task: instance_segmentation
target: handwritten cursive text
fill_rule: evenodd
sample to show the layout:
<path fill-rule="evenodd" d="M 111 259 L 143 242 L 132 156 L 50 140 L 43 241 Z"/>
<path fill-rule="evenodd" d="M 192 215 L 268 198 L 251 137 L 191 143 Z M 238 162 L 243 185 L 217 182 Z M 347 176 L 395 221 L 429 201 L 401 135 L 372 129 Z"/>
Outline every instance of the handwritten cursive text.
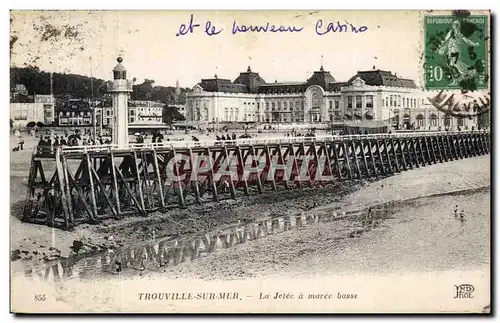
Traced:
<path fill-rule="evenodd" d="M 303 26 L 289 25 L 278 25 L 268 22 L 260 25 L 248 24 L 238 24 L 236 20 L 233 20 L 231 31 L 233 35 L 240 33 L 296 33 L 301 32 L 305 29 Z M 357 34 L 366 32 L 368 28 L 366 25 L 356 26 L 346 21 L 343 23 L 336 21 L 324 22 L 323 19 L 318 19 L 315 24 L 315 33 L 320 36 L 336 33 L 348 33 Z M 180 25 L 176 37 L 184 36 L 190 34 L 194 34 L 198 29 L 202 29 L 201 24 L 195 22 L 195 18 L 193 14 L 191 14 L 187 23 Z M 221 33 L 225 29 L 218 29 L 211 20 L 206 20 L 204 23 L 204 33 L 209 36 L 215 36 Z"/>
<path fill-rule="evenodd" d="M 323 20 L 319 19 L 316 23 L 315 30 L 317 35 L 324 35 L 330 33 L 362 33 L 368 30 L 368 26 L 360 26 L 359 28 L 347 22 L 344 25 L 337 21 L 337 23 L 333 22 L 328 23 L 327 27 L 323 29 Z"/>
<path fill-rule="evenodd" d="M 278 33 L 289 32 L 298 32 L 302 31 L 305 27 L 289 26 L 277 26 L 268 22 L 263 25 L 238 25 L 235 19 L 232 26 L 232 34 L 240 33 L 253 32 L 270 32 L 275 33 L 280 32 Z"/>
<path fill-rule="evenodd" d="M 194 16 L 192 13 L 188 24 L 182 24 L 179 28 L 178 33 L 176 33 L 176 37 L 183 36 L 185 35 L 194 33 L 195 29 L 195 28 L 200 27 L 200 24 L 195 24 L 194 21 Z M 205 26 L 205 32 L 208 36 L 212 36 L 217 35 L 224 29 L 217 30 L 217 28 L 213 25 L 211 21 L 206 21 Z"/>

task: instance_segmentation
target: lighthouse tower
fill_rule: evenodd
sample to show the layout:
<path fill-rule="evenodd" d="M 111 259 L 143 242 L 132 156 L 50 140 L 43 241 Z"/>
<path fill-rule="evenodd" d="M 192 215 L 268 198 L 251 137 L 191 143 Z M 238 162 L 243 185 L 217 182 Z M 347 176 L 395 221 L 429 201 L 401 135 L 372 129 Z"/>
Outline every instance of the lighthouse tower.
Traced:
<path fill-rule="evenodd" d="M 122 64 L 123 59 L 119 56 L 117 59 L 118 64 L 114 67 L 113 72 L 114 80 L 108 90 L 112 95 L 112 101 L 114 120 L 112 131 L 112 143 L 118 145 L 119 148 L 126 148 L 128 145 L 128 100 L 129 92 L 132 92 L 132 81 L 127 80 L 126 76 L 127 70 Z"/>

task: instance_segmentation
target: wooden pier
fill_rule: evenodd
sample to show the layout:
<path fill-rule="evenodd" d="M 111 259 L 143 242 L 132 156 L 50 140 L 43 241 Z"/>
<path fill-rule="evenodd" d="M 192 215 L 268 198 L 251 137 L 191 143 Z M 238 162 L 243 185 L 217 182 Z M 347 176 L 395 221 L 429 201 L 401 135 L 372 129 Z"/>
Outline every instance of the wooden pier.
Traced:
<path fill-rule="evenodd" d="M 462 131 L 458 132 L 417 132 L 411 133 L 312 137 L 289 137 L 276 140 L 241 139 L 233 141 L 201 143 L 197 142 L 167 142 L 159 144 L 131 144 L 125 149 L 111 146 L 59 147 L 37 147 L 33 152 L 29 176 L 27 196 L 23 217 L 23 221 L 57 227 L 69 230 L 81 223 L 97 224 L 108 218 L 118 219 L 132 215 L 146 216 L 152 212 L 208 201 L 213 201 L 283 189 L 298 189 L 312 185 L 325 185 L 345 179 L 358 179 L 396 173 L 434 164 L 487 154 L 490 150 L 490 133 L 483 131 Z"/>

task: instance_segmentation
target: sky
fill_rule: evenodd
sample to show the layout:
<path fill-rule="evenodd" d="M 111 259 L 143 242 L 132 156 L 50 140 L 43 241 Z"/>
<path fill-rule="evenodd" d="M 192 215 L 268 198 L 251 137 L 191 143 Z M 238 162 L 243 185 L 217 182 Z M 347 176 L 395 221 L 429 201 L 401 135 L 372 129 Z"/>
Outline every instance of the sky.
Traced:
<path fill-rule="evenodd" d="M 221 78 L 234 79 L 249 66 L 268 82 L 304 81 L 322 64 L 337 81 L 346 81 L 359 70 L 367 70 L 373 67 L 394 72 L 401 77 L 414 79 L 418 84 L 422 76 L 422 41 L 421 12 L 414 11 L 178 11 L 11 11 L 11 36 L 19 37 L 12 47 L 11 66 L 37 65 L 41 70 L 89 75 L 107 80 L 112 78 L 112 70 L 119 55 L 123 56 L 123 63 L 128 70 L 128 78 L 137 78 L 139 83 L 146 78 L 155 80 L 156 85 L 174 86 L 178 78 L 181 87 L 192 87 L 203 78 L 211 78 L 216 74 Z M 268 22 L 277 26 L 303 28 L 301 32 L 264 33 L 250 32 L 233 34 L 232 26 L 264 25 Z M 329 23 L 347 25 L 349 32 L 331 32 L 318 36 L 315 27 L 319 19 L 324 24 L 318 31 L 324 34 Z M 182 24 L 189 25 L 191 13 L 195 24 L 199 24 L 192 33 L 176 36 Z M 207 20 L 220 34 L 209 36 L 204 32 Z M 366 27 L 365 32 L 353 33 L 350 23 L 357 28 Z"/>

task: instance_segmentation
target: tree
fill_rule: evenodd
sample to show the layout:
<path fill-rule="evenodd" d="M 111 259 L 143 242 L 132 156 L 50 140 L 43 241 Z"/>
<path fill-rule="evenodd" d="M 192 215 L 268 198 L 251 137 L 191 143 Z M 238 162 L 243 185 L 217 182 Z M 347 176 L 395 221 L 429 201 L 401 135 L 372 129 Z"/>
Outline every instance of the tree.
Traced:
<path fill-rule="evenodd" d="M 70 74 L 53 73 L 52 78 L 53 84 L 52 89 L 55 96 L 69 95 L 70 98 L 80 98 L 78 99 L 90 98 L 93 93 L 95 98 L 99 98 L 105 94 L 107 90 L 105 81 L 101 79 L 93 78 L 93 91 L 91 86 L 91 79 L 86 76 Z M 30 95 L 37 94 L 51 94 L 50 81 L 50 73 L 41 71 L 35 66 L 31 66 L 24 68 L 10 68 L 10 85 L 21 84 L 25 85 Z"/>
<path fill-rule="evenodd" d="M 153 86 L 155 82 L 154 80 L 146 79 L 143 83 L 136 85 L 133 86 L 132 99 L 137 100 L 150 100 L 152 95 L 153 87 Z"/>
<path fill-rule="evenodd" d="M 163 109 L 163 118 L 164 122 L 170 125 L 171 125 L 173 121 L 184 121 L 185 117 L 180 113 L 177 107 L 165 105 Z"/>

